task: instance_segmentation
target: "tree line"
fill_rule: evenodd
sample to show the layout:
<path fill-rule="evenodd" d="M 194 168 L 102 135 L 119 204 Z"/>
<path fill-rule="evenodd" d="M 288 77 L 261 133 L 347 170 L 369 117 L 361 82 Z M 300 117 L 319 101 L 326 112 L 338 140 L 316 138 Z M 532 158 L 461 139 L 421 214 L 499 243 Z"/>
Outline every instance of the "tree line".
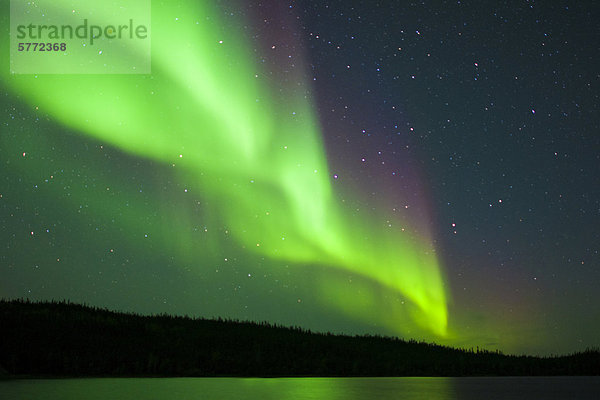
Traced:
<path fill-rule="evenodd" d="M 10 375 L 51 376 L 463 376 L 488 375 L 510 376 L 559 375 L 600 375 L 600 350 L 594 349 L 561 357 L 541 357 L 505 355 L 499 352 L 457 349 L 428 343 L 376 336 L 351 336 L 315 333 L 298 328 L 286 328 L 263 323 L 200 319 L 169 315 L 149 316 L 121 313 L 65 302 L 46 302 L 34 303 L 27 300 L 0 301 L 0 374 Z"/>

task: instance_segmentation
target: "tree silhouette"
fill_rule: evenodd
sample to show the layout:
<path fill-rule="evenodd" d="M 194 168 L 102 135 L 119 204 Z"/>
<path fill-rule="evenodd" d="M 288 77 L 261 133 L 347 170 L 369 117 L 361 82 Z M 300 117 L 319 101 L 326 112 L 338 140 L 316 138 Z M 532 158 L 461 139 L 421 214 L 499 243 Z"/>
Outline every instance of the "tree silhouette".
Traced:
<path fill-rule="evenodd" d="M 315 333 L 298 328 L 275 327 L 265 322 L 253 323 L 219 319 L 213 320 L 163 315 L 151 317 L 113 312 L 63 301 L 36 303 L 25 300 L 0 301 L 0 375 L 101 376 L 455 376 L 490 375 L 598 375 L 600 371 L 600 349 L 590 349 L 580 353 L 558 357 L 509 356 L 496 351 L 455 349 L 428 343 L 375 336 L 349 336 Z"/>

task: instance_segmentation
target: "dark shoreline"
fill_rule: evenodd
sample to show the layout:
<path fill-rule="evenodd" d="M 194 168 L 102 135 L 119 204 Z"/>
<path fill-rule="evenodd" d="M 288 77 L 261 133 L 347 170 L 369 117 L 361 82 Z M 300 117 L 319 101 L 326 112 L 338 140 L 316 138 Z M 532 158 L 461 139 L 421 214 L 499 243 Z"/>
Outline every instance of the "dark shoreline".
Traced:
<path fill-rule="evenodd" d="M 598 378 L 600 375 L 511 375 L 507 376 L 497 375 L 479 375 L 457 376 L 317 376 L 313 375 L 299 376 L 151 376 L 142 375 L 136 376 L 113 376 L 109 375 L 103 376 L 66 376 L 44 375 L 10 375 L 8 376 L 0 376 L 0 381 L 39 380 L 67 380 L 78 379 L 82 380 L 91 379 L 191 379 L 317 379 L 347 379 L 385 379 L 408 378 L 445 378 L 454 379 L 471 378 L 476 379 L 480 378 L 484 379 L 489 378 L 509 379 L 514 378 L 530 378 L 534 379 L 541 378 L 557 379 L 564 378 Z"/>
<path fill-rule="evenodd" d="M 63 302 L 42 303 L 15 300 L 0 302 L 0 379 L 23 379 L 149 377 L 411 377 L 518 376 L 600 376 L 600 352 L 595 349 L 569 355 L 552 357 L 512 356 L 497 352 L 457 349 L 427 343 L 375 336 L 349 336 L 315 333 L 297 328 L 278 327 L 266 324 L 218 320 L 194 319 L 164 315 L 151 317 L 119 313 Z"/>

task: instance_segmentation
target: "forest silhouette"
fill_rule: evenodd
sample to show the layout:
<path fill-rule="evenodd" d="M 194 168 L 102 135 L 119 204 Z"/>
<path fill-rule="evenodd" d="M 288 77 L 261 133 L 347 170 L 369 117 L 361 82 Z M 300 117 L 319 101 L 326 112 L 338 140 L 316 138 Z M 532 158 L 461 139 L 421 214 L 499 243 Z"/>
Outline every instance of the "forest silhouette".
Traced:
<path fill-rule="evenodd" d="M 376 336 L 351 336 L 315 333 L 297 327 L 287 328 L 268 324 L 217 319 L 213 320 L 164 315 L 153 316 L 119 313 L 63 301 L 34 303 L 27 300 L 2 300 L 0 306 L 0 371 L 5 377 L 26 376 L 195 376 L 330 376 L 505 376 L 600 375 L 600 350 L 592 349 L 570 355 L 550 357 L 516 356 L 476 349 L 458 349 L 411 340 Z"/>

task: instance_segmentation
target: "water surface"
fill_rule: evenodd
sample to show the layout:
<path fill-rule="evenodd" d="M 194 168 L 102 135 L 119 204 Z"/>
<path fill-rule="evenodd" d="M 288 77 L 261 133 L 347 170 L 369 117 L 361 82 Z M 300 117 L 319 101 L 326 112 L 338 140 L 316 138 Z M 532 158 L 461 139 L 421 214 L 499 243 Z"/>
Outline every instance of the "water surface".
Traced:
<path fill-rule="evenodd" d="M 597 399 L 600 392 L 600 377 L 475 377 L 471 378 L 279 378 L 275 379 L 253 378 L 169 378 L 43 379 L 0 381 L 0 399 L 73 400 L 127 399 L 142 400 L 196 400 L 244 399 L 255 400 L 315 399 L 338 400 L 370 399 L 385 400 L 389 399 L 442 400 L 455 399 L 468 400 L 475 399 L 498 400 L 543 399 L 547 400 L 562 399 Z"/>

